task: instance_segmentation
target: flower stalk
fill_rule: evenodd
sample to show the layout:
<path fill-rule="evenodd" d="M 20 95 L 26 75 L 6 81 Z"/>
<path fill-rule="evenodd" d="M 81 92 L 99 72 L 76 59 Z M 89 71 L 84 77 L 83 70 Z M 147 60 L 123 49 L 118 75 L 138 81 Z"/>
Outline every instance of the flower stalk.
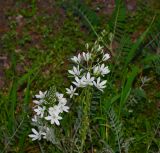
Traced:
<path fill-rule="evenodd" d="M 90 88 L 85 88 L 80 97 L 82 97 L 82 108 L 83 112 L 82 113 L 81 126 L 80 130 L 81 144 L 81 153 L 83 153 L 85 142 L 88 131 L 90 124 L 90 106 L 92 98 L 92 91 L 91 93 L 92 89 Z"/>

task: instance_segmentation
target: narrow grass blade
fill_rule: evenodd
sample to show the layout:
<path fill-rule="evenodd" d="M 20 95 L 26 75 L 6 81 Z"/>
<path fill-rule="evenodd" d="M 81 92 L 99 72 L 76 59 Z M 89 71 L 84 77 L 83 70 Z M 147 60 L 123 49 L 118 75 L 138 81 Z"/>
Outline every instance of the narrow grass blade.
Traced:
<path fill-rule="evenodd" d="M 127 82 L 123 84 L 121 95 L 120 101 L 119 116 L 120 118 L 120 113 L 122 110 L 122 109 L 124 106 L 130 93 L 132 86 L 133 82 L 140 70 L 138 67 L 134 66 L 132 69 L 132 70 L 131 74 L 130 72 L 126 81 Z"/>

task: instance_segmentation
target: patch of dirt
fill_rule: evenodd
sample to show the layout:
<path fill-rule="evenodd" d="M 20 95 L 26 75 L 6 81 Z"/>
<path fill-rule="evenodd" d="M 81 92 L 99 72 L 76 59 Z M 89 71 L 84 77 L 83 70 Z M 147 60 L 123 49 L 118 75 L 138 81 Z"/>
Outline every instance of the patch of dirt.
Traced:
<path fill-rule="evenodd" d="M 10 68 L 10 63 L 7 56 L 5 55 L 0 55 L 0 89 L 4 88 L 5 84 L 5 80 L 6 82 L 5 77 L 5 70 Z"/>
<path fill-rule="evenodd" d="M 14 4 L 14 0 L 0 0 L 0 36 L 9 30 L 8 25 L 8 19 L 6 15 L 6 13 L 7 13 L 9 9 L 11 9 Z"/>
<path fill-rule="evenodd" d="M 15 50 L 16 54 L 24 54 L 25 59 L 24 59 L 23 63 L 17 63 L 16 70 L 17 74 L 20 75 L 25 73 L 24 66 L 25 65 L 30 65 L 31 63 L 26 57 L 26 51 L 31 47 L 43 48 L 42 41 L 43 34 L 35 27 L 35 23 L 34 23 L 37 18 L 44 18 L 44 21 L 40 23 L 39 24 L 40 27 L 47 26 L 52 26 L 53 30 L 52 35 L 58 32 L 61 28 L 65 19 L 65 13 L 63 9 L 57 5 L 55 0 L 40 0 L 36 1 L 35 7 L 36 11 L 34 15 L 32 16 L 27 17 L 24 13 L 29 12 L 29 14 L 31 9 L 32 11 L 32 3 L 28 1 L 0 0 L 0 38 L 3 38 L 2 37 L 5 33 L 10 31 L 10 22 L 12 21 L 16 22 L 16 29 L 17 37 L 15 41 L 23 39 L 24 35 L 24 32 L 26 32 L 26 29 L 30 37 L 32 39 L 24 43 L 24 45 L 17 45 Z M 0 87 L 1 89 L 5 87 L 6 86 L 5 79 L 7 82 L 5 75 L 5 71 L 10 68 L 10 61 L 9 57 L 5 52 L 2 47 L 4 45 L 0 44 Z"/>
<path fill-rule="evenodd" d="M 0 0 L 0 39 L 9 29 L 8 22 L 8 18 L 6 14 L 10 8 L 12 8 L 14 1 L 12 0 Z M 10 67 L 10 63 L 7 55 L 2 54 L 2 45 L 0 45 L 0 89 L 2 89 L 5 85 L 5 75 L 4 70 L 9 68 Z"/>
<path fill-rule="evenodd" d="M 92 4 L 95 10 L 97 10 L 97 12 L 100 12 L 104 14 L 105 15 L 110 15 L 112 14 L 115 7 L 115 0 L 97 0 L 93 2 L 92 3 Z M 125 4 L 128 11 L 132 11 L 131 12 L 136 10 L 136 8 L 137 0 L 125 0 Z"/>

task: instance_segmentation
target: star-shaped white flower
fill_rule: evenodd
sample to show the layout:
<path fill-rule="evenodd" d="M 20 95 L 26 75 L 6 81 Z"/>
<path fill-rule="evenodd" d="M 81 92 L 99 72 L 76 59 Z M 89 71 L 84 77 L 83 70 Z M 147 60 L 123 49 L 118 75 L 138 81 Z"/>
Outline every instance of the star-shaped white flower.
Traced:
<path fill-rule="evenodd" d="M 76 89 L 75 87 L 74 89 L 72 85 L 71 84 L 70 88 L 66 88 L 67 92 L 66 93 L 70 95 L 70 99 L 71 98 L 75 95 L 78 95 L 78 93 L 75 93 Z"/>
<path fill-rule="evenodd" d="M 67 103 L 67 99 L 63 97 L 64 95 L 58 92 L 56 92 L 56 96 L 59 102 L 65 104 Z"/>
<path fill-rule="evenodd" d="M 43 139 L 48 139 L 50 133 L 50 129 L 48 127 L 44 126 L 43 127 L 42 129 L 43 133 Z"/>
<path fill-rule="evenodd" d="M 33 134 L 30 134 L 29 137 L 32 138 L 32 141 L 39 140 L 41 140 L 42 136 L 46 134 L 45 133 L 40 131 L 39 132 L 37 131 L 33 128 L 32 129 Z"/>
<path fill-rule="evenodd" d="M 109 73 L 110 71 L 107 65 L 106 68 L 104 64 L 102 64 L 99 68 L 99 70 L 102 76 L 103 76 Z"/>
<path fill-rule="evenodd" d="M 55 124 L 54 123 L 57 125 L 60 125 L 59 119 L 60 121 L 62 118 L 63 117 L 59 116 L 60 110 L 58 106 L 53 106 L 55 107 L 50 107 L 49 110 L 49 114 L 46 118 L 45 116 L 45 119 L 51 121 L 51 124 Z"/>
<path fill-rule="evenodd" d="M 105 80 L 101 82 L 100 76 L 97 80 L 98 81 L 93 81 L 94 86 L 99 89 L 99 90 L 103 92 L 103 89 L 107 86 L 105 85 L 107 81 L 108 80 Z"/>
<path fill-rule="evenodd" d="M 47 91 L 44 92 L 40 91 L 38 92 L 40 93 L 34 96 L 38 99 L 44 99 L 47 93 Z"/>
<path fill-rule="evenodd" d="M 69 108 L 69 107 L 62 103 L 59 103 L 58 106 L 61 114 L 63 112 L 68 112 Z"/>
<path fill-rule="evenodd" d="M 68 70 L 69 73 L 74 76 L 80 76 L 80 74 L 82 71 L 82 69 L 79 69 L 79 64 L 76 68 L 75 65 L 72 70 Z"/>
<path fill-rule="evenodd" d="M 88 53 L 83 52 L 82 54 L 85 61 L 89 61 L 91 58 L 91 53 L 87 52 Z"/>
<path fill-rule="evenodd" d="M 84 81 L 86 85 L 93 85 L 94 77 L 91 77 L 90 73 L 88 72 L 84 78 Z"/>
<path fill-rule="evenodd" d="M 86 87 L 87 84 L 85 82 L 85 76 L 84 76 L 80 79 L 77 77 L 75 77 L 75 81 L 73 82 L 72 82 L 75 86 L 80 87 Z"/>
<path fill-rule="evenodd" d="M 58 116 L 60 112 L 59 106 L 57 105 L 53 106 L 55 107 L 50 107 L 48 112 L 50 113 L 48 114 L 54 114 Z"/>
<path fill-rule="evenodd" d="M 80 63 L 82 59 L 81 54 L 80 56 L 80 52 L 77 57 L 75 56 L 74 56 L 70 59 L 77 64 L 81 64 Z"/>
<path fill-rule="evenodd" d="M 44 116 L 44 112 L 46 109 L 46 107 L 45 106 L 41 107 L 39 106 L 35 109 L 34 110 L 37 114 L 39 116 L 42 118 Z"/>
<path fill-rule="evenodd" d="M 106 61 L 110 58 L 110 54 L 107 53 L 103 55 L 102 60 L 102 61 Z"/>
<path fill-rule="evenodd" d="M 37 122 L 38 120 L 37 115 L 34 115 L 32 119 L 32 122 Z"/>
<path fill-rule="evenodd" d="M 59 99 L 63 98 L 64 95 L 58 92 L 56 92 L 56 97 Z"/>
<path fill-rule="evenodd" d="M 42 99 L 38 100 L 33 100 L 33 104 L 34 103 L 38 105 L 40 105 L 45 101 Z"/>
<path fill-rule="evenodd" d="M 95 75 L 99 75 L 100 74 L 100 70 L 99 66 L 95 66 L 94 68 L 93 66 L 93 74 Z"/>
<path fill-rule="evenodd" d="M 65 105 L 67 103 L 67 99 L 66 98 L 62 98 L 58 100 L 60 104 L 61 103 Z"/>

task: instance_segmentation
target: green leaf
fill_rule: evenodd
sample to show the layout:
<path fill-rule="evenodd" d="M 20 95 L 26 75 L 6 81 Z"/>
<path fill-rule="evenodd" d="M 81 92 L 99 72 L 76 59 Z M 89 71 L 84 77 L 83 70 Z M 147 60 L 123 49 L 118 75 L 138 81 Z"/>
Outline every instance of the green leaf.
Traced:
<path fill-rule="evenodd" d="M 15 127 L 14 128 L 15 124 L 15 112 L 17 101 L 17 90 L 18 84 L 17 86 L 17 81 L 18 80 L 14 79 L 12 85 L 9 95 L 9 98 L 8 102 L 9 100 L 8 107 L 9 108 L 8 115 L 8 128 L 11 133 L 13 132 Z"/>
<path fill-rule="evenodd" d="M 126 102 L 131 90 L 133 82 L 140 70 L 137 66 L 135 66 L 131 69 L 133 70 L 129 73 L 128 78 L 125 79 L 127 80 L 125 80 L 123 85 L 122 88 L 121 96 L 120 101 L 119 116 L 120 118 L 120 113 L 122 110 Z"/>
<path fill-rule="evenodd" d="M 144 41 L 151 28 L 153 23 L 155 19 L 155 15 L 151 23 L 147 29 L 146 28 L 145 32 L 142 32 L 144 33 L 140 36 L 132 47 L 130 51 L 127 56 L 125 64 L 125 69 L 134 57 L 136 53 L 136 52 L 139 48 L 140 46 Z"/>
<path fill-rule="evenodd" d="M 116 6 L 112 15 L 112 19 L 111 17 L 109 24 L 110 28 L 113 33 L 113 37 L 111 43 L 113 42 L 113 39 L 117 41 L 121 41 L 120 40 L 123 35 L 124 31 L 124 27 L 126 16 L 126 9 L 123 1 L 121 0 L 116 0 L 115 2 Z"/>

